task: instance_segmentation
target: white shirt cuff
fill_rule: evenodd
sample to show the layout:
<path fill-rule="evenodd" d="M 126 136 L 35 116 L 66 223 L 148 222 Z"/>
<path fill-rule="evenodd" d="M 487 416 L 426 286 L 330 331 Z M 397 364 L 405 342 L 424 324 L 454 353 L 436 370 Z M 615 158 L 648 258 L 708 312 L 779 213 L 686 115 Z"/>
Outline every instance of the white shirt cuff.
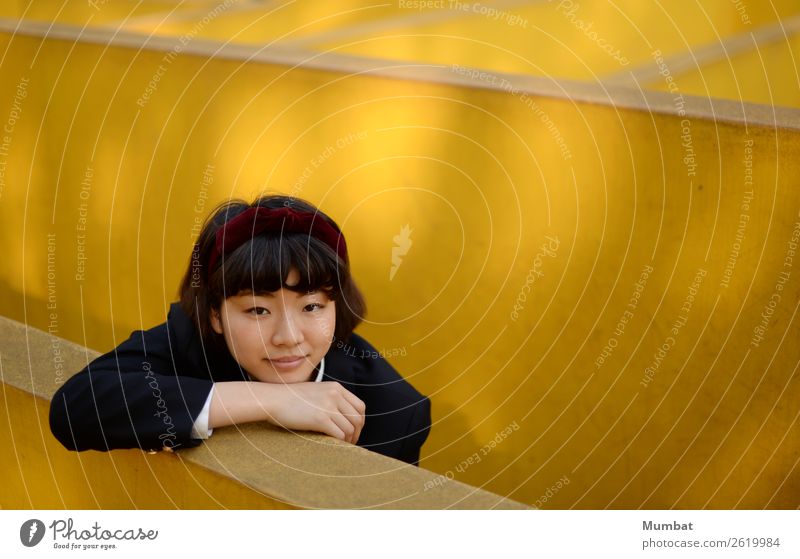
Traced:
<path fill-rule="evenodd" d="M 199 415 L 192 426 L 191 438 L 196 439 L 206 439 L 210 437 L 214 429 L 208 428 L 208 422 L 210 405 L 214 390 L 213 384 L 205 403 Z"/>

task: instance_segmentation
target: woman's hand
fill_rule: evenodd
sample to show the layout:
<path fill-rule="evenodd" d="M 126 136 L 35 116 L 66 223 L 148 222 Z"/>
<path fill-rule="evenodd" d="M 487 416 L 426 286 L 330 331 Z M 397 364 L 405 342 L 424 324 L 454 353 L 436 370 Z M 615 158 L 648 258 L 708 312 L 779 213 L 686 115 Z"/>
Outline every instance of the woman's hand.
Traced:
<path fill-rule="evenodd" d="M 353 444 L 357 442 L 364 424 L 365 403 L 337 382 L 304 382 L 288 384 L 268 384 L 273 389 L 266 409 L 271 417 L 267 420 L 276 425 L 289 429 L 318 431 Z"/>
<path fill-rule="evenodd" d="M 215 384 L 209 415 L 209 428 L 245 422 L 264 420 L 286 429 L 318 431 L 353 444 L 357 442 L 365 421 L 365 403 L 337 382 L 309 382 L 286 384 L 255 382 L 222 382 Z"/>

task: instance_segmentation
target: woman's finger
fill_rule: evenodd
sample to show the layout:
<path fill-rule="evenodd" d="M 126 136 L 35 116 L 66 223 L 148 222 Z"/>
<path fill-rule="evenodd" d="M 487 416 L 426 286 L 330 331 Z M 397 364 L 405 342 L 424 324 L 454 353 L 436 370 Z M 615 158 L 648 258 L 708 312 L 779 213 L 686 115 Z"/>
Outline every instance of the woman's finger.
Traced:
<path fill-rule="evenodd" d="M 365 403 L 361 400 L 354 394 L 345 388 L 343 386 L 344 390 L 344 396 L 351 405 L 362 415 L 365 413 L 366 409 Z"/>
<path fill-rule="evenodd" d="M 330 417 L 333 422 L 339 429 L 342 433 L 343 437 L 338 437 L 339 439 L 349 443 L 355 430 L 355 428 L 346 417 L 337 411 L 330 414 Z"/>
<path fill-rule="evenodd" d="M 346 440 L 347 435 L 339 426 L 333 418 L 334 417 L 330 417 L 328 421 L 322 426 L 322 432 L 337 439 L 342 440 Z"/>
<path fill-rule="evenodd" d="M 363 417 L 346 399 L 341 399 L 339 406 L 339 410 L 344 417 L 350 422 L 354 429 L 353 435 L 348 442 L 356 444 L 363 425 Z"/>

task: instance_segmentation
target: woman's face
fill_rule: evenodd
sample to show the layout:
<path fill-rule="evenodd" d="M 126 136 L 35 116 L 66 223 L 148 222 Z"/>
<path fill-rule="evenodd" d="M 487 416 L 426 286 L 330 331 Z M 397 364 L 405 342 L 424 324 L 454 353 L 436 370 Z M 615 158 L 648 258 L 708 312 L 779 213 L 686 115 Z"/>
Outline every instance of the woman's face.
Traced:
<path fill-rule="evenodd" d="M 292 383 L 311 381 L 313 371 L 328 351 L 332 342 L 336 319 L 335 302 L 328 299 L 324 292 L 298 293 L 282 288 L 278 291 L 267 294 L 242 293 L 225 299 L 218 312 L 212 312 L 211 322 L 214 330 L 219 334 L 223 334 L 229 351 L 239 364 L 253 377 L 261 382 Z M 286 285 L 295 286 L 300 276 L 294 268 L 287 278 Z"/>

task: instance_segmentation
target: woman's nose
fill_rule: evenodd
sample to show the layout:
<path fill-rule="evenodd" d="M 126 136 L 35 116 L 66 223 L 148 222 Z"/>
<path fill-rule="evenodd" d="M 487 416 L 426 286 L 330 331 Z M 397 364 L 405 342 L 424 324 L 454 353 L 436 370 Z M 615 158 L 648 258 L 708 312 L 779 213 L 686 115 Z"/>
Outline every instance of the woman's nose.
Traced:
<path fill-rule="evenodd" d="M 298 326 L 298 323 L 290 313 L 285 313 L 277 322 L 276 328 L 273 334 L 272 341 L 273 345 L 287 345 L 294 346 L 304 342 L 304 337 L 302 331 Z"/>

